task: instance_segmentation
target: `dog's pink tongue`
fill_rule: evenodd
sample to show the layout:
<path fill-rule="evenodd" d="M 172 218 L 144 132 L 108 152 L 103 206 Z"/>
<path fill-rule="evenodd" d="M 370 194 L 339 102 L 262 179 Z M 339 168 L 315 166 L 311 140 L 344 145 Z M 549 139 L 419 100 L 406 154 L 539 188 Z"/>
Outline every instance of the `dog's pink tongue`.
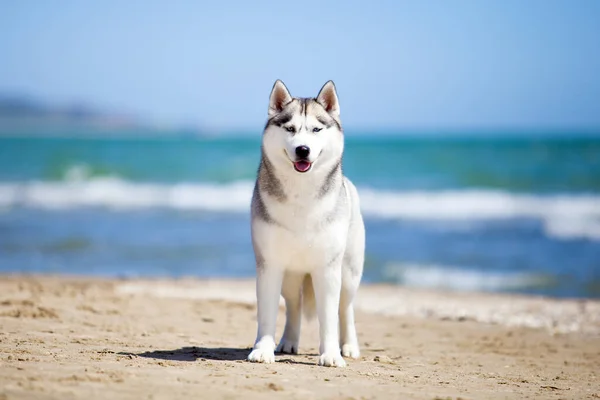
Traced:
<path fill-rule="evenodd" d="M 311 164 L 307 161 L 299 161 L 294 163 L 297 170 L 301 172 L 305 172 L 309 169 Z"/>

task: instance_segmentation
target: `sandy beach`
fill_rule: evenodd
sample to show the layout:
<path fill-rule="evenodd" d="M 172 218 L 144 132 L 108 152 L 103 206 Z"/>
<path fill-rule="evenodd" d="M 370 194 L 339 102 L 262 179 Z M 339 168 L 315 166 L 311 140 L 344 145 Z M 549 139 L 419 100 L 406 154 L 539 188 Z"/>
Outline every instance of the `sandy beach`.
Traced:
<path fill-rule="evenodd" d="M 194 279 L 164 280 L 116 280 L 75 277 L 2 275 L 0 282 L 0 399 L 93 399 L 266 398 L 381 399 L 600 399 L 600 302 L 588 300 L 557 300 L 519 296 L 445 293 L 388 286 L 362 286 L 357 303 L 357 326 L 362 352 L 361 360 L 350 360 L 344 369 L 317 367 L 318 334 L 316 321 L 304 322 L 299 355 L 278 355 L 276 364 L 262 365 L 244 361 L 256 335 L 254 285 L 252 280 L 206 281 Z M 281 306 L 278 335 L 284 322 Z"/>

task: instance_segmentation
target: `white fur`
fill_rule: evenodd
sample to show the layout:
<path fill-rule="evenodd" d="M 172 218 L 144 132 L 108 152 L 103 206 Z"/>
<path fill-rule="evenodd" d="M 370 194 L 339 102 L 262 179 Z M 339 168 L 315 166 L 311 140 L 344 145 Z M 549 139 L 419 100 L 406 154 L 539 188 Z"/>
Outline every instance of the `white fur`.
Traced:
<path fill-rule="evenodd" d="M 300 128 L 294 135 L 275 125 L 267 126 L 263 138 L 263 151 L 270 161 L 286 195 L 285 202 L 273 198 L 263 191 L 260 194 L 269 214 L 277 223 L 269 223 L 253 214 L 251 224 L 254 249 L 259 252 L 264 262 L 257 270 L 258 331 L 254 348 L 248 357 L 249 361 L 270 363 L 275 361 L 275 329 L 280 293 L 284 297 L 286 304 L 286 325 L 276 351 L 287 353 L 298 353 L 302 304 L 309 305 L 314 299 L 320 328 L 319 365 L 341 367 L 347 365 L 342 357 L 359 358 L 360 352 L 354 322 L 353 300 L 361 280 L 364 259 L 365 233 L 356 188 L 345 176 L 334 191 L 320 198 L 315 197 L 316 189 L 321 187 L 327 175 L 341 158 L 344 147 L 343 134 L 335 124 L 327 128 L 317 121 L 315 114 L 327 110 L 319 105 L 303 115 L 296 113 L 290 123 Z M 298 173 L 293 166 L 295 148 L 301 145 L 310 147 L 311 170 L 305 173 Z M 287 89 L 279 87 L 277 82 L 273 90 L 269 116 L 276 115 L 279 110 L 273 103 L 273 96 L 279 95 L 283 103 L 289 103 Z M 329 110 L 329 116 L 339 118 L 339 107 L 334 87 L 327 88 L 327 83 L 323 90 L 334 90 L 328 97 L 336 102 Z M 330 223 L 327 219 L 333 209 L 339 213 Z M 313 127 L 323 127 L 322 131 L 314 134 Z"/>

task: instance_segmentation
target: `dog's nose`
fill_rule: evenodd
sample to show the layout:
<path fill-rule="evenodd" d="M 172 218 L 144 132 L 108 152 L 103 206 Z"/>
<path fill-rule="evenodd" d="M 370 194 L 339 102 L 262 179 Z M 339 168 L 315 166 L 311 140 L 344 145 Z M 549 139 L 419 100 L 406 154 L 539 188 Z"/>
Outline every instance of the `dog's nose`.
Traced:
<path fill-rule="evenodd" d="M 303 145 L 301 146 L 297 146 L 295 150 L 296 154 L 298 157 L 303 159 L 308 157 L 310 152 L 310 151 L 309 147 Z"/>

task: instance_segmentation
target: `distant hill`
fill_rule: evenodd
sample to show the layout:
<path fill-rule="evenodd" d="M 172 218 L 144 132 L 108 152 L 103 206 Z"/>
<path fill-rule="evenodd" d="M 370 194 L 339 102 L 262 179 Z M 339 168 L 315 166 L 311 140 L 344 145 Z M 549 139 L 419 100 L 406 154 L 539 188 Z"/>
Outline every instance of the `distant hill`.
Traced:
<path fill-rule="evenodd" d="M 78 103 L 66 105 L 50 105 L 28 96 L 3 94 L 0 93 L 0 135 L 23 136 L 33 135 L 38 136 L 51 135 L 93 135 L 100 132 L 141 136 L 162 134 L 177 135 L 181 134 L 197 136 L 201 133 L 194 127 L 179 128 L 171 126 L 164 126 L 160 127 L 146 122 L 127 114 L 104 111 L 82 103 Z"/>
<path fill-rule="evenodd" d="M 82 104 L 73 104 L 65 106 L 51 106 L 25 96 L 6 95 L 0 94 L 0 119 L 6 122 L 11 120 L 16 121 L 21 120 L 60 121 L 87 122 L 97 124 L 114 124 L 137 125 L 137 121 L 132 117 L 121 114 L 102 112 L 89 106 Z"/>

